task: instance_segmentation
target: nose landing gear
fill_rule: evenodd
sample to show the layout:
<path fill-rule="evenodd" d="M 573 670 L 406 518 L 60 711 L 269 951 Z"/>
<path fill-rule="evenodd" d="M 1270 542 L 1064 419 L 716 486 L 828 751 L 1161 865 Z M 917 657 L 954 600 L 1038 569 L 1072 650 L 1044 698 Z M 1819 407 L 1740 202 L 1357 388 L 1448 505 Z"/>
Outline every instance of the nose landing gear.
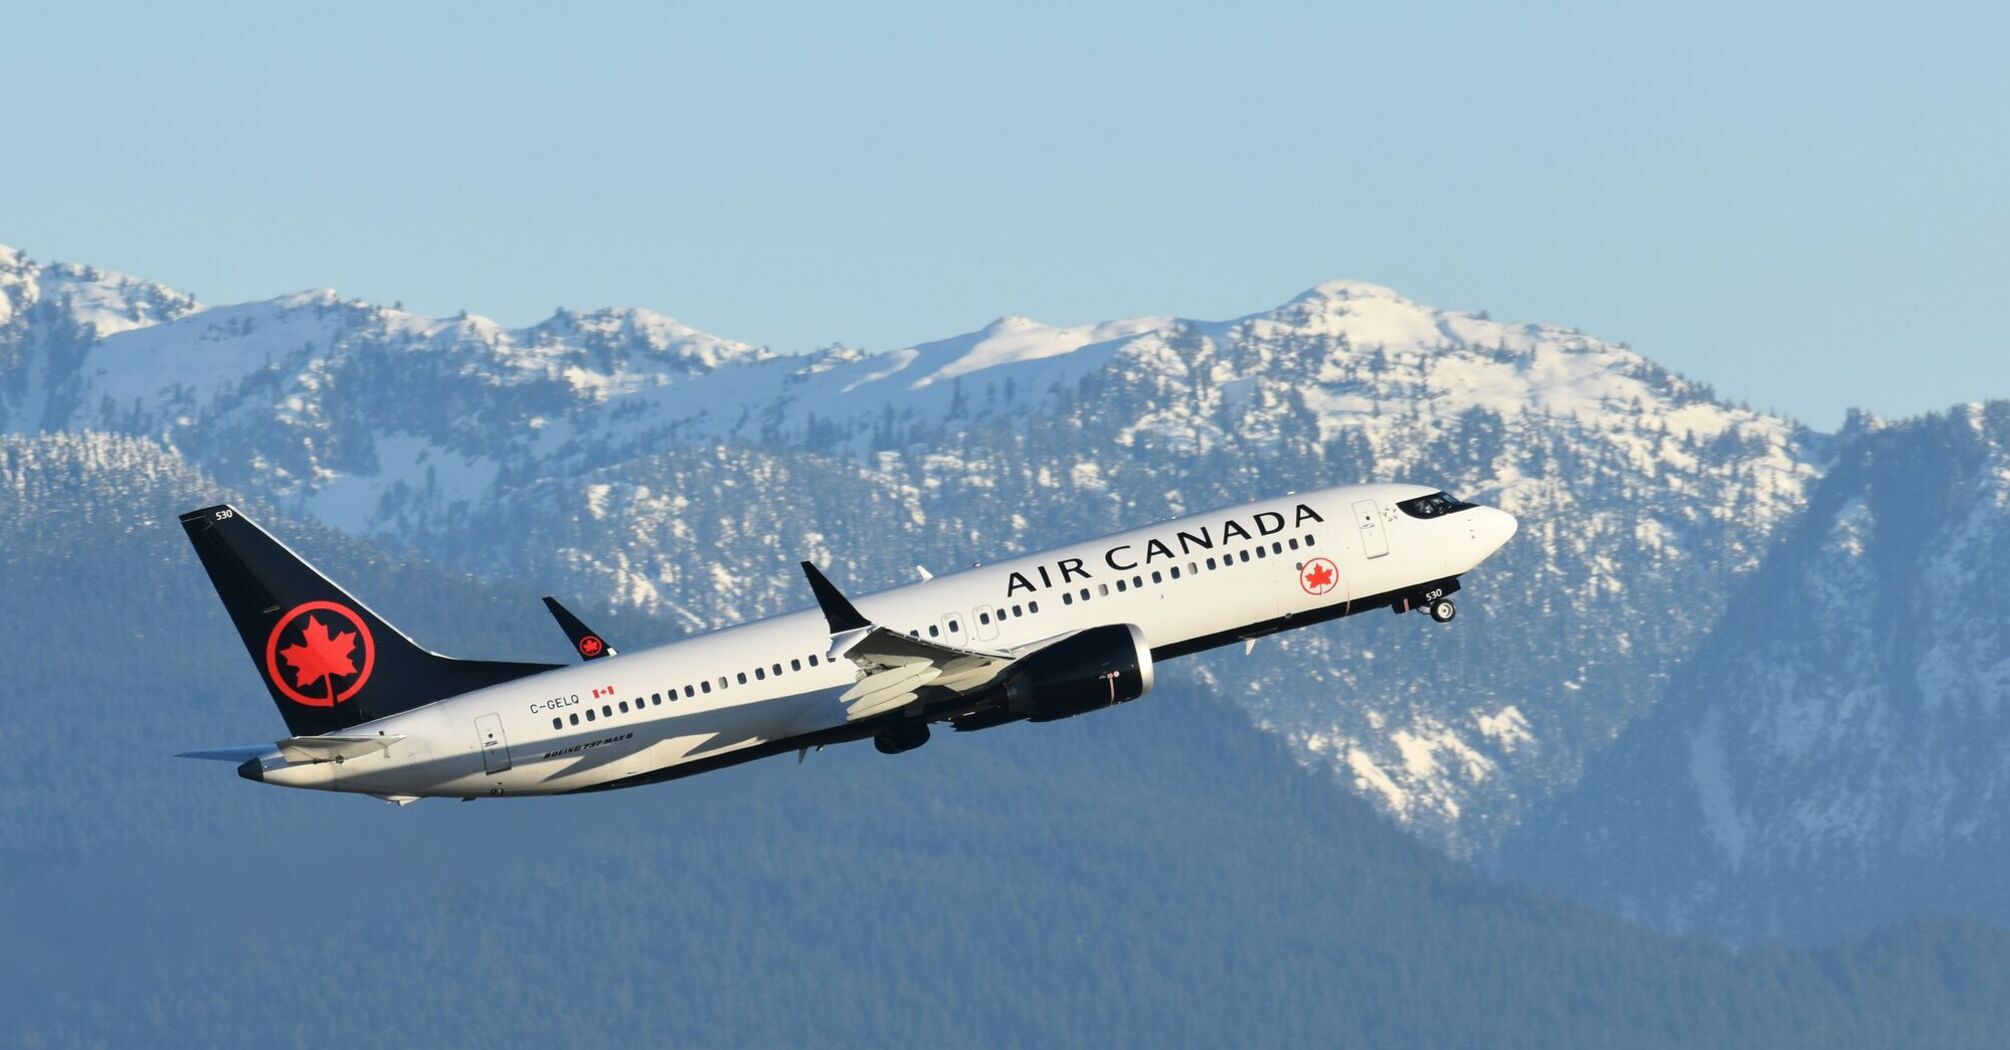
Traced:
<path fill-rule="evenodd" d="M 1456 577 L 1446 579 L 1411 592 L 1395 600 L 1390 607 L 1394 613 L 1425 611 L 1436 623 L 1447 624 L 1453 621 L 1457 614 L 1456 606 L 1449 595 L 1460 588 Z"/>

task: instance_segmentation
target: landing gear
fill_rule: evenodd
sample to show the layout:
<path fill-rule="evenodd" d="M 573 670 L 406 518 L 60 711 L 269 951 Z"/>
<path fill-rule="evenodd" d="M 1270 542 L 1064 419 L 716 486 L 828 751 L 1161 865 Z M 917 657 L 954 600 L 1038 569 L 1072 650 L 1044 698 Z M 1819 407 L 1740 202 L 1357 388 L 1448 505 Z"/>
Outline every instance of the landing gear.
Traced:
<path fill-rule="evenodd" d="M 1398 614 L 1417 611 L 1424 611 L 1437 623 L 1451 623 L 1456 616 L 1456 607 L 1449 596 L 1460 589 L 1460 584 L 1456 576 L 1428 584 L 1402 595 L 1391 602 L 1389 607 L 1392 612 Z"/>
<path fill-rule="evenodd" d="M 896 727 L 874 737 L 875 748 L 881 753 L 890 755 L 902 753 L 920 747 L 930 739 L 930 730 L 926 723 L 917 721 Z"/>

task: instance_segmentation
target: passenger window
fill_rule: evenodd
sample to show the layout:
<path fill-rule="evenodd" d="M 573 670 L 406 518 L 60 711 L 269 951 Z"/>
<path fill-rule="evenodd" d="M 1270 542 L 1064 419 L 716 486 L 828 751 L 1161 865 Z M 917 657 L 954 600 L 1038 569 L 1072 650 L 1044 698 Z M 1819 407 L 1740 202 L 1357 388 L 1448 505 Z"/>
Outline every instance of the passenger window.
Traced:
<path fill-rule="evenodd" d="M 987 625 L 991 623 L 989 611 L 980 611 L 979 618 L 981 624 Z"/>
<path fill-rule="evenodd" d="M 1207 558 L 1206 563 L 1207 569 L 1211 571 L 1215 570 L 1217 567 L 1216 559 L 1211 556 Z"/>
<path fill-rule="evenodd" d="M 1255 550 L 1256 557 L 1260 559 L 1266 557 L 1266 549 L 1259 545 Z"/>
<path fill-rule="evenodd" d="M 1242 563 L 1248 563 L 1250 560 L 1250 554 L 1248 550 L 1244 550 L 1239 552 L 1238 560 Z"/>
<path fill-rule="evenodd" d="M 553 717 L 553 727 L 555 730 L 560 729 L 564 726 L 561 717 Z"/>
<path fill-rule="evenodd" d="M 1141 575 L 1132 577 L 1132 586 L 1135 588 L 1142 588 L 1143 584 L 1143 579 Z"/>
<path fill-rule="evenodd" d="M 711 685 L 709 680 L 700 683 L 700 688 L 704 693 L 709 694 L 711 691 Z"/>
<path fill-rule="evenodd" d="M 1315 537 L 1311 534 L 1307 534 L 1304 538 L 1304 543 L 1307 548 L 1312 547 L 1315 542 Z"/>
<path fill-rule="evenodd" d="M 930 638 L 940 637 L 940 626 L 933 624 L 928 627 Z"/>
<path fill-rule="evenodd" d="M 625 700 L 620 702 L 619 709 L 622 713 L 629 713 L 629 703 Z"/>
<path fill-rule="evenodd" d="M 1169 571 L 1171 578 L 1175 580 L 1179 579 L 1181 574 L 1180 568 L 1177 566 L 1173 566 Z"/>
<path fill-rule="evenodd" d="M 1085 602 L 1091 599 L 1091 590 L 1085 587 L 1080 590 L 1080 599 Z"/>
<path fill-rule="evenodd" d="M 1023 607 L 1019 605 L 1014 605 L 1011 610 L 1011 614 L 1014 618 L 1018 618 L 1024 616 Z"/>
<path fill-rule="evenodd" d="M 1108 596 L 1110 593 L 1110 588 L 1108 584 L 1101 584 L 1099 587 L 1099 591 L 1102 596 Z"/>
<path fill-rule="evenodd" d="M 578 713 L 572 713 L 569 717 L 570 724 L 576 726 L 578 725 L 580 720 Z"/>
<path fill-rule="evenodd" d="M 813 654 L 808 657 L 809 664 L 812 668 L 818 666 L 819 658 Z"/>
<path fill-rule="evenodd" d="M 687 685 L 683 687 L 683 695 L 687 698 L 692 698 L 695 691 L 692 685 L 687 684 Z"/>
<path fill-rule="evenodd" d="M 950 619 L 948 627 L 949 631 L 953 633 L 957 633 L 960 632 L 960 622 L 954 619 Z"/>
<path fill-rule="evenodd" d="M 728 688 L 730 684 L 730 680 L 725 676 L 720 676 L 718 683 L 721 690 L 724 690 Z"/>
<path fill-rule="evenodd" d="M 779 677 L 782 673 L 781 665 L 778 662 L 771 665 L 771 671 L 774 676 Z"/>
<path fill-rule="evenodd" d="M 1299 549 L 1299 540 L 1296 538 L 1290 538 L 1288 545 L 1290 549 L 1295 550 Z"/>
<path fill-rule="evenodd" d="M 585 711 L 586 718 L 588 722 L 592 722 L 596 720 L 596 713 L 590 708 Z"/>
<path fill-rule="evenodd" d="M 1155 569 L 1152 573 L 1152 581 L 1155 585 L 1164 583 L 1164 577 L 1161 571 Z"/>
<path fill-rule="evenodd" d="M 792 658 L 790 665 L 791 671 L 798 672 L 802 671 L 802 663 L 800 658 Z"/>
<path fill-rule="evenodd" d="M 656 693 L 651 695 L 651 700 L 652 706 L 660 706 L 662 702 L 662 694 Z M 672 694 L 674 698 L 674 690 Z"/>
<path fill-rule="evenodd" d="M 1282 543 L 1277 541 L 1273 541 L 1271 548 L 1273 554 L 1281 554 L 1284 548 Z"/>
<path fill-rule="evenodd" d="M 610 718 L 614 715 L 610 705 L 604 705 L 601 709 L 602 716 Z"/>
<path fill-rule="evenodd" d="M 747 674 L 743 671 L 736 674 L 736 678 L 738 683 L 743 685 L 747 684 L 748 680 Z"/>
<path fill-rule="evenodd" d="M 757 680 L 765 680 L 766 676 L 765 670 L 761 668 L 756 668 L 754 673 Z M 742 676 L 742 680 L 744 681 L 744 676 Z"/>
<path fill-rule="evenodd" d="M 1127 591 L 1127 583 L 1122 579 L 1118 579 L 1116 582 L 1116 587 L 1119 593 Z"/>
<path fill-rule="evenodd" d="M 1037 601 L 1030 601 L 1028 604 L 1029 613 L 1036 614 L 1039 612 L 1039 607 Z"/>

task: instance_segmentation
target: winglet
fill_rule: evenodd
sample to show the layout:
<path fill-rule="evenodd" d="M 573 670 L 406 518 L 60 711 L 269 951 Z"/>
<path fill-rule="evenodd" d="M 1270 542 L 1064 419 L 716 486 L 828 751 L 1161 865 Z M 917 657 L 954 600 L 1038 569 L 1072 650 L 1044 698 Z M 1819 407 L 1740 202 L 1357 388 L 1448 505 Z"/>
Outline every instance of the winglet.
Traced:
<path fill-rule="evenodd" d="M 872 624 L 850 602 L 817 568 L 812 562 L 802 561 L 802 567 L 833 635 L 870 628 Z"/>
<path fill-rule="evenodd" d="M 562 605 L 553 596 L 544 596 L 543 601 L 550 613 L 564 632 L 580 657 L 587 661 L 619 654 L 616 650 Z"/>

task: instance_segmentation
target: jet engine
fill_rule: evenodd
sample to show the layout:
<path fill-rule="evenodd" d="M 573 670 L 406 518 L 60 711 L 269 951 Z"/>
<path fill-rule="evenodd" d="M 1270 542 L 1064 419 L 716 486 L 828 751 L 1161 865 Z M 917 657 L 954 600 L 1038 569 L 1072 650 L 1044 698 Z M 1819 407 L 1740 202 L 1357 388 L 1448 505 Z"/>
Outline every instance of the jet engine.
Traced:
<path fill-rule="evenodd" d="M 1133 700 L 1147 693 L 1154 684 L 1152 655 L 1139 626 L 1128 624 L 1114 624 L 1083 630 L 1022 658 L 1006 680 L 1006 710 L 1035 722 L 1059 719 Z"/>

